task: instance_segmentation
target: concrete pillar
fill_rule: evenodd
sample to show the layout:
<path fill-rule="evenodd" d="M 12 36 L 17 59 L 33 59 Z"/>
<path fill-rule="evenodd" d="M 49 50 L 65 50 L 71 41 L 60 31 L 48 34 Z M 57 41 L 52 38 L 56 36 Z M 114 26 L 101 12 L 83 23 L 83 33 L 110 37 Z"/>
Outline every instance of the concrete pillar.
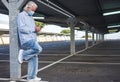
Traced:
<path fill-rule="evenodd" d="M 96 33 L 96 43 L 98 43 L 98 33 Z"/>
<path fill-rule="evenodd" d="M 72 26 L 71 28 L 71 38 L 70 36 L 71 42 L 71 47 L 70 51 L 71 49 L 71 54 L 75 54 L 75 39 L 73 38 L 76 38 L 72 35 L 74 35 L 74 30 Z"/>
<path fill-rule="evenodd" d="M 101 34 L 99 34 L 99 41 L 101 41 Z"/>
<path fill-rule="evenodd" d="M 88 28 L 86 26 L 85 35 L 85 48 L 88 48 Z"/>
<path fill-rule="evenodd" d="M 100 39 L 102 42 L 102 34 L 100 34 Z"/>
<path fill-rule="evenodd" d="M 21 66 L 18 62 L 18 53 L 19 49 L 18 38 L 17 27 L 16 18 L 19 12 L 19 8 L 23 5 L 25 5 L 22 3 L 28 0 L 8 0 L 9 2 L 8 4 L 7 0 L 2 0 L 2 1 L 7 8 L 8 8 L 9 12 L 9 23 L 10 27 L 9 25 L 10 29 L 10 33 L 9 31 L 10 35 L 10 78 L 13 82 L 14 81 L 18 80 L 21 76 Z"/>
<path fill-rule="evenodd" d="M 70 36 L 71 42 L 71 54 L 75 54 L 75 35 L 74 26 L 71 24 L 70 28 L 71 30 Z"/>
<path fill-rule="evenodd" d="M 16 5 L 18 2 L 18 0 L 9 0 L 9 18 L 10 32 L 10 76 L 11 80 L 18 80 L 21 76 L 21 66 L 18 62 L 18 53 L 19 49 L 18 40 L 18 36 L 17 29 L 16 18 L 19 12 L 16 7 Z"/>
<path fill-rule="evenodd" d="M 100 41 L 103 41 L 103 34 L 100 34 Z"/>
<path fill-rule="evenodd" d="M 102 41 L 102 34 L 100 34 L 100 41 Z"/>
<path fill-rule="evenodd" d="M 93 26 L 91 30 L 92 30 L 92 45 L 94 45 L 95 41 L 94 32 L 95 30 Z"/>
<path fill-rule="evenodd" d="M 94 32 L 92 32 L 92 45 L 94 45 L 95 41 Z"/>
<path fill-rule="evenodd" d="M 104 41 L 104 34 L 102 34 L 102 41 Z"/>
<path fill-rule="evenodd" d="M 71 31 L 70 36 L 71 41 L 70 48 L 71 55 L 74 55 L 75 53 L 75 33 L 74 29 L 75 31 L 74 27 L 76 24 L 77 23 L 76 18 L 70 17 L 72 18 L 69 18 L 67 23 L 70 25 L 70 31 L 71 29 L 70 33 Z"/>

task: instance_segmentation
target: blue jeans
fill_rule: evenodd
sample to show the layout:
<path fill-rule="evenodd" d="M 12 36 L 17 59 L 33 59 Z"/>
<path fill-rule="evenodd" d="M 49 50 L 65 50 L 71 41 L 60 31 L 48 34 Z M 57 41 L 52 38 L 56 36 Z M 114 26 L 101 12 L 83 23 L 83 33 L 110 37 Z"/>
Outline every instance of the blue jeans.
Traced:
<path fill-rule="evenodd" d="M 28 60 L 28 74 L 27 79 L 29 80 L 35 78 L 37 76 L 38 66 L 38 55 L 41 51 L 42 53 L 42 48 L 38 43 L 38 42 L 34 40 L 31 40 L 27 42 L 20 47 L 24 50 L 23 53 L 23 59 Z"/>

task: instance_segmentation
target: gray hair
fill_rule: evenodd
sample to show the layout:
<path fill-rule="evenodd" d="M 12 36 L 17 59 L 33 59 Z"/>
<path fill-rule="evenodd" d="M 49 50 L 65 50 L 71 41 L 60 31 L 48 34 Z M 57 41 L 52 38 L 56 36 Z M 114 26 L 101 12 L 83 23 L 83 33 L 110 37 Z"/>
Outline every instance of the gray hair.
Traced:
<path fill-rule="evenodd" d="M 33 6 L 37 8 L 38 7 L 36 3 L 32 1 L 29 1 L 24 8 L 24 10 L 28 10 L 26 9 L 29 8 L 33 7 Z"/>

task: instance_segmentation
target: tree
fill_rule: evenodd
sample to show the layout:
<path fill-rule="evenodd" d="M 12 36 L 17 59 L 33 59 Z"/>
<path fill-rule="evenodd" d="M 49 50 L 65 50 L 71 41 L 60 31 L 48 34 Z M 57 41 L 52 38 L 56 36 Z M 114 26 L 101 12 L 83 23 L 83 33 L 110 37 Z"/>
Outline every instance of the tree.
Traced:
<path fill-rule="evenodd" d="M 70 30 L 69 29 L 67 30 L 62 30 L 61 33 L 64 34 L 70 34 Z"/>
<path fill-rule="evenodd" d="M 88 35 L 88 38 L 92 38 L 92 36 L 90 35 Z M 82 36 L 82 38 L 85 38 L 87 36 Z"/>

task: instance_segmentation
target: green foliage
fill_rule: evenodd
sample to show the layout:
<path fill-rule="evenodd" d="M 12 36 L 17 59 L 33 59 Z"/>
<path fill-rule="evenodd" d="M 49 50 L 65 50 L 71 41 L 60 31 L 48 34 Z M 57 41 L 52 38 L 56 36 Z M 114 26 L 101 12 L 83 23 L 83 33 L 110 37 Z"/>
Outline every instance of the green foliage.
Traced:
<path fill-rule="evenodd" d="M 39 27 L 43 28 L 45 24 L 42 22 L 35 21 L 35 25 L 38 27 Z"/>
<path fill-rule="evenodd" d="M 70 30 L 69 29 L 67 30 L 62 30 L 61 33 L 64 34 L 70 34 Z"/>
<path fill-rule="evenodd" d="M 92 36 L 90 35 L 88 35 L 88 38 L 92 38 Z M 82 36 L 82 38 L 86 38 L 86 36 Z"/>

